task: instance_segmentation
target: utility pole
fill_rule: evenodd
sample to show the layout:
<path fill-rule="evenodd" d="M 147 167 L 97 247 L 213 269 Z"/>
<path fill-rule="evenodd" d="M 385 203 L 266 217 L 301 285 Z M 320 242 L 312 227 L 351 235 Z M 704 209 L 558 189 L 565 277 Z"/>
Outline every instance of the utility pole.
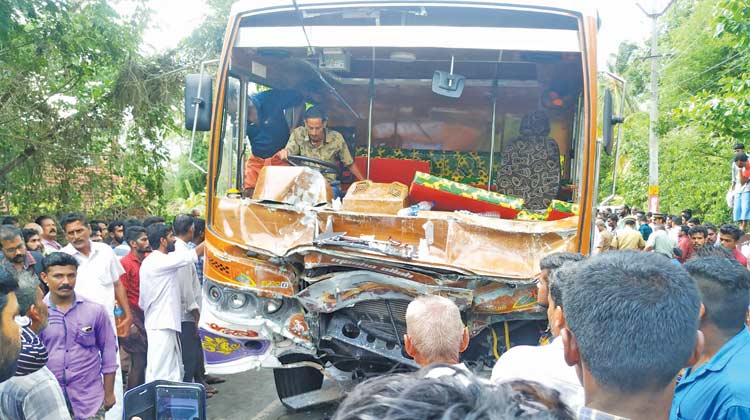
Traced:
<path fill-rule="evenodd" d="M 658 47 L 657 42 L 658 31 L 657 24 L 658 18 L 662 16 L 669 8 L 673 4 L 675 0 L 670 0 L 666 7 L 659 12 L 657 10 L 657 0 L 653 0 L 651 13 L 647 12 L 640 3 L 636 3 L 639 8 L 652 20 L 652 28 L 650 54 L 651 64 L 651 99 L 649 133 L 649 176 L 648 199 L 648 207 L 650 212 L 658 212 L 659 206 L 659 166 L 658 162 L 659 154 L 659 147 L 656 129 L 658 118 L 658 62 L 659 56 L 657 51 Z"/>

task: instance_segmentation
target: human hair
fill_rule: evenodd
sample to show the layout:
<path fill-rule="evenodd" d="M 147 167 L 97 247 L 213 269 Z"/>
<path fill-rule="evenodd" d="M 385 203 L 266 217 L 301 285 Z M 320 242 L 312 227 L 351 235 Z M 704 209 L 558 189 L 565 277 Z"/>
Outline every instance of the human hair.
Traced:
<path fill-rule="evenodd" d="M 344 398 L 331 420 L 413 420 L 451 420 L 458 419 L 481 420 L 537 419 L 544 420 L 575 420 L 574 412 L 561 400 L 559 392 L 533 381 L 516 380 L 497 384 L 484 383 L 471 374 L 448 365 L 433 365 L 415 374 L 398 374 L 378 376 L 360 383 Z M 433 369 L 453 370 L 455 374 L 436 377 L 428 376 Z"/>
<path fill-rule="evenodd" d="M 33 274 L 25 270 L 17 272 L 16 276 L 18 284 L 18 288 L 16 291 L 16 295 L 19 307 L 19 315 L 26 315 L 31 306 L 37 303 L 37 289 L 39 289 L 40 284 L 38 278 Z"/>
<path fill-rule="evenodd" d="M 664 224 L 655 224 L 653 228 L 654 231 L 666 231 L 666 228 Z"/>
<path fill-rule="evenodd" d="M 195 217 L 197 218 L 194 218 L 194 235 L 197 236 L 201 235 L 205 232 L 206 224 L 205 219 L 199 218 Z"/>
<path fill-rule="evenodd" d="M 708 237 L 708 233 L 707 228 L 701 225 L 696 225 L 689 229 L 688 234 L 691 238 L 694 234 L 701 233 L 703 234 L 704 238 Z"/>
<path fill-rule="evenodd" d="M 304 114 L 304 118 L 305 120 L 312 119 L 320 119 L 326 122 L 327 118 L 323 109 L 317 106 L 314 106 L 307 109 Z"/>
<path fill-rule="evenodd" d="M 19 238 L 24 238 L 21 230 L 12 225 L 0 225 L 0 241 L 11 241 L 18 237 Z M 25 240 L 24 243 L 25 245 Z"/>
<path fill-rule="evenodd" d="M 739 152 L 735 154 L 734 158 L 734 162 L 740 161 L 741 162 L 747 162 L 748 158 L 748 156 L 743 152 Z"/>
<path fill-rule="evenodd" d="M 552 272 L 548 279 L 550 296 L 554 302 L 556 307 L 563 308 L 563 292 L 566 286 L 569 282 L 574 281 L 577 274 L 576 271 L 577 262 L 568 262 Z"/>
<path fill-rule="evenodd" d="M 4 309 L 8 302 L 7 295 L 12 292 L 16 291 L 18 287 L 18 283 L 16 278 L 11 271 L 10 271 L 4 266 L 0 264 L 0 314 Z"/>
<path fill-rule="evenodd" d="M 596 255 L 578 264 L 576 280 L 566 284 L 563 294 L 566 321 L 577 342 L 581 360 L 599 385 L 622 394 L 630 394 L 652 389 L 662 389 L 674 381 L 677 374 L 685 365 L 695 348 L 700 302 L 697 286 L 688 273 L 660 255 L 633 251 L 616 251 Z"/>
<path fill-rule="evenodd" d="M 173 227 L 175 235 L 181 236 L 187 234 L 194 223 L 194 219 L 191 215 L 185 214 L 180 214 L 175 217 L 173 223 Z"/>
<path fill-rule="evenodd" d="M 48 273 L 50 267 L 57 266 L 73 266 L 77 268 L 79 265 L 77 261 L 73 256 L 66 253 L 60 252 L 53 252 L 44 257 L 42 267 L 43 265 L 43 272 Z"/>
<path fill-rule="evenodd" d="M 84 225 L 89 225 L 86 216 L 81 213 L 67 213 L 60 221 L 60 225 L 63 229 L 64 232 L 68 224 L 76 222 L 79 222 Z"/>
<path fill-rule="evenodd" d="M 690 228 L 686 225 L 680 225 L 680 228 L 684 235 L 689 235 Z"/>
<path fill-rule="evenodd" d="M 637 220 L 644 223 L 648 220 L 647 219 L 646 215 L 642 213 L 638 213 Z"/>
<path fill-rule="evenodd" d="M 744 328 L 748 303 L 748 299 L 750 288 L 750 272 L 734 259 L 712 256 L 711 257 L 695 258 L 686 262 L 684 267 L 696 282 L 700 291 L 701 300 L 705 309 L 705 319 L 724 332 L 734 334 Z"/>
<path fill-rule="evenodd" d="M 102 233 L 101 227 L 97 224 L 92 222 L 89 226 L 92 234 L 98 232 Z"/>
<path fill-rule="evenodd" d="M 597 219 L 595 222 L 596 226 L 606 227 L 604 226 L 606 226 L 605 222 L 601 219 Z"/>
<path fill-rule="evenodd" d="M 409 303 L 405 314 L 407 334 L 420 354 L 429 361 L 436 361 L 456 358 L 459 354 L 464 332 L 464 325 L 462 321 L 460 311 L 452 300 L 440 296 L 421 296 Z"/>
<path fill-rule="evenodd" d="M 682 225 L 682 221 L 681 216 L 674 215 L 670 215 L 669 218 L 672 221 L 673 225 L 680 226 Z"/>
<path fill-rule="evenodd" d="M 707 231 L 712 231 L 717 232 L 717 230 L 716 226 L 711 223 L 707 222 L 702 225 L 706 228 Z"/>
<path fill-rule="evenodd" d="M 730 259 L 735 260 L 733 253 L 725 247 L 721 246 L 704 246 L 699 248 L 698 248 L 694 254 L 696 258 L 709 257 L 718 257 Z"/>
<path fill-rule="evenodd" d="M 56 220 L 52 217 L 48 215 L 40 215 L 33 221 L 40 226 L 42 226 L 44 221 L 49 219 L 50 220 Z"/>
<path fill-rule="evenodd" d="M 736 143 L 735 142 L 733 149 L 744 149 L 745 147 L 744 143 L 740 142 Z"/>
<path fill-rule="evenodd" d="M 115 232 L 116 228 L 119 226 L 123 226 L 124 228 L 124 222 L 121 220 L 117 220 L 110 222 L 107 228 L 108 232 L 112 233 Z"/>
<path fill-rule="evenodd" d="M 137 241 L 141 235 L 146 233 L 146 229 L 141 226 L 130 226 L 125 229 L 124 235 L 126 243 L 130 243 L 132 241 Z"/>
<path fill-rule="evenodd" d="M 735 225 L 729 224 L 725 224 L 721 225 L 720 230 L 719 229 L 720 234 L 725 234 L 732 235 L 735 241 L 739 240 L 743 233 L 743 232 L 740 228 Z"/>
<path fill-rule="evenodd" d="M 688 219 L 688 223 L 692 223 L 696 225 L 700 225 L 701 224 L 701 220 L 697 217 L 691 217 Z"/>
<path fill-rule="evenodd" d="M 18 218 L 14 216 L 5 216 L 2 220 L 2 225 L 14 225 L 18 223 Z"/>
<path fill-rule="evenodd" d="M 21 230 L 21 231 L 24 243 L 28 242 L 29 239 L 34 236 L 38 236 L 41 234 L 35 229 L 25 228 Z"/>
<path fill-rule="evenodd" d="M 163 223 L 158 223 L 154 224 L 151 224 L 146 230 L 150 246 L 156 251 L 160 246 L 162 238 L 166 238 L 172 230 L 172 228 Z"/>
<path fill-rule="evenodd" d="M 549 254 L 542 258 L 539 264 L 541 270 L 554 270 L 562 266 L 568 262 L 575 262 L 583 260 L 585 258 L 582 254 L 578 253 L 568 252 L 558 252 Z"/>
<path fill-rule="evenodd" d="M 157 223 L 164 223 L 165 221 L 164 217 L 158 216 L 150 216 L 145 218 L 142 224 L 143 228 L 147 228 L 151 225 Z"/>
<path fill-rule="evenodd" d="M 617 222 L 619 221 L 619 217 L 616 214 L 612 213 L 607 218 L 607 220 L 614 220 L 612 221 Z"/>
<path fill-rule="evenodd" d="M 625 218 L 624 224 L 630 226 L 635 226 L 636 222 L 635 220 L 631 218 L 627 218 L 626 220 Z"/>

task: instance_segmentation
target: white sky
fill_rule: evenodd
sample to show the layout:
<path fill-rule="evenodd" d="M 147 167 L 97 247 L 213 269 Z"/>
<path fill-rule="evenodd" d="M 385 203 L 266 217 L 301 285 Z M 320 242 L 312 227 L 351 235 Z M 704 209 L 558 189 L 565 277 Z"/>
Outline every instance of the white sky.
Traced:
<path fill-rule="evenodd" d="M 151 6 L 153 10 L 152 23 L 146 32 L 144 38 L 144 51 L 152 51 L 175 47 L 180 40 L 190 34 L 193 28 L 200 24 L 205 17 L 205 0 L 151 0 Z M 627 40 L 639 42 L 650 36 L 650 21 L 636 5 L 636 0 L 590 0 L 598 6 L 602 22 L 599 34 L 599 58 L 600 68 L 605 64 L 610 54 L 615 53 L 620 42 Z M 114 7 L 121 13 L 128 14 L 133 12 L 133 3 L 129 0 L 112 0 Z M 667 4 L 667 0 L 641 0 L 641 4 L 649 10 L 653 7 L 654 1 L 658 7 L 663 7 Z"/>

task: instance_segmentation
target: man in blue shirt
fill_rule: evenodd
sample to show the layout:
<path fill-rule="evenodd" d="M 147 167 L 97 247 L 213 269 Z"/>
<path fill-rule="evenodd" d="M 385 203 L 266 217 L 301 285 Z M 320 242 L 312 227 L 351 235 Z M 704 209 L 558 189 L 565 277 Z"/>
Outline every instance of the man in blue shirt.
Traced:
<path fill-rule="evenodd" d="M 285 147 L 289 138 L 289 126 L 284 113 L 285 109 L 302 104 L 303 100 L 303 95 L 294 90 L 271 89 L 248 96 L 247 104 L 247 127 L 246 131 L 251 147 L 251 153 L 246 162 L 244 174 L 244 190 L 245 196 L 251 196 L 257 182 L 260 170 L 265 166 L 289 165 L 275 156 L 278 151 Z"/>
<path fill-rule="evenodd" d="M 705 342 L 704 353 L 697 363 L 685 372 L 676 389 L 670 416 L 671 420 L 686 419 L 697 420 L 750 419 L 750 381 L 748 377 L 750 370 L 750 335 L 745 324 L 750 286 L 750 273 L 740 264 L 733 260 L 719 257 L 708 257 L 689 260 L 684 266 L 695 280 L 701 293 L 700 330 L 704 333 Z"/>

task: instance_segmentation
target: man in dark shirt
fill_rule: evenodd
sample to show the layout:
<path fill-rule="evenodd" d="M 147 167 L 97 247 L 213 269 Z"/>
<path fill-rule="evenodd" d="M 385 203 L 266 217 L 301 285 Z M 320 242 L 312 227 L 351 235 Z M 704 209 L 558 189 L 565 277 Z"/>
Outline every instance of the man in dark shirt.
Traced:
<path fill-rule="evenodd" d="M 246 162 L 244 174 L 244 190 L 245 196 L 251 196 L 256 185 L 260 171 L 265 166 L 289 165 L 289 164 L 275 156 L 278 151 L 284 148 L 289 138 L 289 127 L 284 113 L 285 109 L 302 104 L 303 95 L 294 90 L 273 89 L 254 94 L 248 97 L 247 104 L 247 133 L 251 147 L 251 152 Z"/>

